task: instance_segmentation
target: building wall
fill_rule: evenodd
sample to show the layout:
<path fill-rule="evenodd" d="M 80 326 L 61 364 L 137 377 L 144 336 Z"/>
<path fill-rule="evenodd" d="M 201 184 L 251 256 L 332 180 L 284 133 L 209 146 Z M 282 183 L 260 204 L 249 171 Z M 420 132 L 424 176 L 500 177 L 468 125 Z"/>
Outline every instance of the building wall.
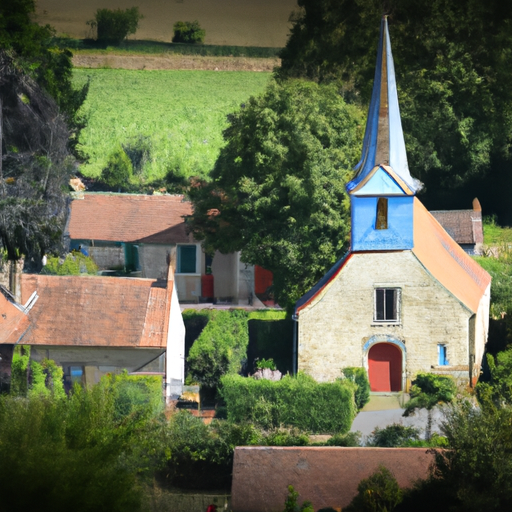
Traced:
<path fill-rule="evenodd" d="M 469 378 L 469 319 L 472 314 L 452 295 L 429 275 L 411 251 L 356 253 L 351 256 L 340 273 L 312 303 L 299 312 L 298 357 L 298 369 L 304 371 L 320 381 L 332 381 L 341 375 L 340 369 L 349 366 L 367 366 L 368 346 L 375 342 L 393 340 L 403 344 L 406 352 L 403 380 L 404 386 L 420 371 L 435 371 L 438 363 L 437 344 L 445 344 L 451 369 Z M 374 290 L 376 286 L 401 288 L 401 305 L 400 324 L 396 325 L 375 323 L 373 319 L 374 311 Z"/>
<path fill-rule="evenodd" d="M 214 296 L 218 299 L 223 299 L 234 298 L 237 296 L 238 280 L 238 253 L 223 254 L 219 252 L 216 252 L 213 258 L 212 265 L 212 273 L 214 276 Z"/>

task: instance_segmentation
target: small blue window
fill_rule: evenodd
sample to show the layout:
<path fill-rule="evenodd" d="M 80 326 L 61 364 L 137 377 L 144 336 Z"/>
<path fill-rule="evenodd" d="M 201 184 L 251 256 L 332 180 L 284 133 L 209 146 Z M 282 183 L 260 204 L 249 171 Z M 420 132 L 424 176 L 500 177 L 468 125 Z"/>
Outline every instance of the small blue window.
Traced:
<path fill-rule="evenodd" d="M 447 354 L 446 345 L 442 344 L 438 344 L 438 365 L 441 366 L 449 365 L 449 363 L 447 359 Z"/>

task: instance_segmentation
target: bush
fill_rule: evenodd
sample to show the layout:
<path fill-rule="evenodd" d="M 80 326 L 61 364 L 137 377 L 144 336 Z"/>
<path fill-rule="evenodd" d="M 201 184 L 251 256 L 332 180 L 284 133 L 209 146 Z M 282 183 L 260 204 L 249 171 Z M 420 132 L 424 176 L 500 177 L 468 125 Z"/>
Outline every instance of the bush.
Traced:
<path fill-rule="evenodd" d="M 133 7 L 125 10 L 117 9 L 113 10 L 104 8 L 96 11 L 94 20 L 90 20 L 86 23 L 97 30 L 97 40 L 108 43 L 117 44 L 121 43 L 127 36 L 135 33 L 143 16 L 139 11 L 139 7 Z"/>
<path fill-rule="evenodd" d="M 300 372 L 296 377 L 286 376 L 281 381 L 258 380 L 232 375 L 226 375 L 221 380 L 221 393 L 226 403 L 228 420 L 234 423 L 248 421 L 266 429 L 283 426 L 291 426 L 314 433 L 346 433 L 350 428 L 356 413 L 354 398 L 355 385 L 346 380 L 329 383 L 318 383 L 312 378 Z"/>
<path fill-rule="evenodd" d="M 98 268 L 93 259 L 79 252 L 75 251 L 74 252 L 67 254 L 64 259 L 57 257 L 49 257 L 46 264 L 41 271 L 41 274 L 52 275 L 76 275 L 85 274 L 96 275 L 98 271 Z"/>
<path fill-rule="evenodd" d="M 348 507 L 344 508 L 344 512 L 391 512 L 403 500 L 403 494 L 393 474 L 384 466 L 380 466 L 378 470 L 366 479 L 361 480 L 358 486 L 358 493 Z"/>
<path fill-rule="evenodd" d="M 197 339 L 191 347 L 187 361 L 189 373 L 193 380 L 208 388 L 216 389 L 220 379 L 226 373 L 236 374 L 240 372 L 246 360 L 246 355 L 248 340 L 247 313 L 242 310 L 224 311 L 212 310 L 208 312 L 209 320 Z"/>
<path fill-rule="evenodd" d="M 361 432 L 357 431 L 358 432 L 349 432 L 345 434 L 336 434 L 331 437 L 325 444 L 328 446 L 351 447 L 356 447 L 361 445 Z"/>
<path fill-rule="evenodd" d="M 30 361 L 30 369 L 32 380 L 29 392 L 29 396 L 37 396 L 46 398 L 53 397 L 57 399 L 62 399 L 66 397 L 63 382 L 63 372 L 62 367 L 56 364 L 55 361 L 46 358 L 40 363 L 34 360 Z"/>
<path fill-rule="evenodd" d="M 133 172 L 138 175 L 142 175 L 146 162 L 150 161 L 152 145 L 151 137 L 140 135 L 131 139 L 125 144 L 122 145 L 123 150 L 131 161 Z"/>
<path fill-rule="evenodd" d="M 373 447 L 401 447 L 410 445 L 410 443 L 419 439 L 419 430 L 416 428 L 395 423 L 393 424 L 381 429 L 378 426 L 367 439 L 366 444 Z"/>
<path fill-rule="evenodd" d="M 109 156 L 106 167 L 102 170 L 101 181 L 108 187 L 113 190 L 120 190 L 129 186 L 133 173 L 133 167 L 131 161 L 123 149 L 120 147 Z"/>
<path fill-rule="evenodd" d="M 370 385 L 367 374 L 365 369 L 360 367 L 347 367 L 342 370 L 344 377 L 351 380 L 356 384 L 357 388 L 355 395 L 356 407 L 360 410 L 369 402 L 370 396 Z"/>
<path fill-rule="evenodd" d="M 205 36 L 205 30 L 200 28 L 199 22 L 196 20 L 192 22 L 183 22 L 179 21 L 175 23 L 173 27 L 174 33 L 172 41 L 174 43 L 203 43 Z"/>

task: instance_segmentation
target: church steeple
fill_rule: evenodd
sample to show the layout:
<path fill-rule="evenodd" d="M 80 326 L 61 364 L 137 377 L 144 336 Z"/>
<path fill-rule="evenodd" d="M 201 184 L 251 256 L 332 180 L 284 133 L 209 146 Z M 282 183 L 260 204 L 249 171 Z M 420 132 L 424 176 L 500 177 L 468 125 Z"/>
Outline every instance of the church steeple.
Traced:
<path fill-rule="evenodd" d="M 363 145 L 362 158 L 355 168 L 356 172 L 355 177 L 345 186 L 351 198 L 352 222 L 352 233 L 351 237 L 352 251 L 397 250 L 407 250 L 413 248 L 413 199 L 422 184 L 411 176 L 408 166 L 405 144 L 401 122 L 393 60 L 387 22 L 387 17 L 382 18 L 374 83 Z"/>
<path fill-rule="evenodd" d="M 393 60 L 386 15 L 382 19 L 373 89 L 363 145 L 362 158 L 355 168 L 356 174 L 353 180 L 347 184 L 347 191 L 351 194 L 362 195 L 362 190 L 368 182 L 379 170 L 384 171 L 398 186 L 405 195 L 414 195 L 421 187 L 421 183 L 410 176 L 401 122 Z M 389 187 L 384 187 L 383 193 L 390 192 Z M 383 175 L 379 181 L 387 181 Z M 397 189 L 395 193 L 400 193 Z"/>

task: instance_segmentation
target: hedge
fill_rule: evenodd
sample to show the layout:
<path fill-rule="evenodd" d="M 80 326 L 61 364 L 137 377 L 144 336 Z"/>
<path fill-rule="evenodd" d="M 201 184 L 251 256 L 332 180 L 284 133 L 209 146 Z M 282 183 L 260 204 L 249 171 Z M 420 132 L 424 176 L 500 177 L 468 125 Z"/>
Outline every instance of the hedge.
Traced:
<path fill-rule="evenodd" d="M 221 378 L 221 394 L 226 403 L 228 421 L 236 423 L 248 421 L 267 429 L 282 426 L 293 426 L 314 433 L 345 433 L 349 431 L 357 412 L 355 401 L 356 384 L 347 379 L 329 383 L 317 383 L 312 377 L 299 373 L 296 377 L 286 376 L 280 381 L 259 380 L 232 375 L 226 375 Z"/>

